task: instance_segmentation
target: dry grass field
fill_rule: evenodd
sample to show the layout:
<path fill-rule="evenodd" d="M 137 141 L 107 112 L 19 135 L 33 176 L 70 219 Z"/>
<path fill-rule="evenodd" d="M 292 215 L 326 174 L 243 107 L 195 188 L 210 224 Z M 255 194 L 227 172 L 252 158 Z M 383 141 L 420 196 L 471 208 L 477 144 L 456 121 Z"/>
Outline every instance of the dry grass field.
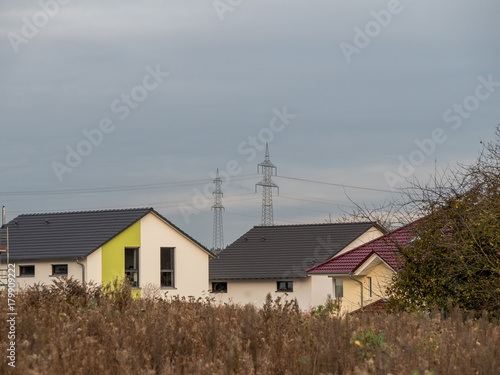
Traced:
<path fill-rule="evenodd" d="M 114 288 L 83 287 L 71 280 L 46 287 L 32 288 L 16 296 L 16 368 L 10 367 L 5 354 L 0 364 L 0 374 L 260 374 L 465 374 L 500 374 L 500 326 L 483 318 L 467 319 L 457 310 L 444 320 L 438 313 L 361 315 L 341 318 L 327 309 L 310 313 L 301 312 L 293 302 L 271 301 L 260 307 L 225 305 L 209 300 L 186 301 L 179 299 L 159 300 L 155 298 L 134 299 L 126 286 Z M 8 325 L 3 322 L 0 326 L 1 352 L 7 354 L 9 348 Z M 7 318 L 7 297 L 3 294 L 0 298 L 0 313 L 4 322 Z"/>

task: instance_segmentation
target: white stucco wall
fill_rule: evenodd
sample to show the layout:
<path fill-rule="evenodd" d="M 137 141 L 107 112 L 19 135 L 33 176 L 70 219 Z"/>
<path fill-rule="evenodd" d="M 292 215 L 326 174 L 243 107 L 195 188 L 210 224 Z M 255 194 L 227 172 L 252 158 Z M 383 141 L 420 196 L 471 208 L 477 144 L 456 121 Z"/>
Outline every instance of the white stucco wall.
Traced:
<path fill-rule="evenodd" d="M 300 309 L 308 309 L 311 305 L 311 289 L 312 285 L 310 276 L 305 278 L 275 279 L 268 279 L 262 280 L 258 279 L 248 280 L 225 280 L 227 283 L 227 293 L 211 293 L 210 297 L 214 297 L 216 301 L 228 303 L 234 303 L 242 305 L 249 304 L 260 307 L 264 304 L 268 293 L 270 293 L 273 300 L 277 298 L 278 296 L 285 300 L 290 300 L 297 299 Z M 293 281 L 293 292 L 277 292 L 277 280 L 286 281 Z"/>
<path fill-rule="evenodd" d="M 311 275 L 305 278 L 286 279 L 293 282 L 294 286 L 293 292 L 276 292 L 278 279 L 272 280 L 226 280 L 228 288 L 227 293 L 212 293 L 209 295 L 217 301 L 228 303 L 232 302 L 241 305 L 252 304 L 260 308 L 264 303 L 269 292 L 274 299 L 279 296 L 286 300 L 297 299 L 300 309 L 307 310 L 315 306 L 324 305 L 328 296 L 333 297 L 333 282 L 332 278 L 325 275 Z"/>
<path fill-rule="evenodd" d="M 334 296 L 334 291 L 333 282 L 332 278 L 331 278 L 326 275 L 310 275 L 312 288 L 311 299 L 311 306 L 324 305 L 329 295 L 332 299 Z"/>
<path fill-rule="evenodd" d="M 85 265 L 85 282 L 93 282 L 97 284 L 102 283 L 102 248 L 99 248 L 88 256 L 82 263 Z"/>
<path fill-rule="evenodd" d="M 52 261 L 36 262 L 15 262 L 16 270 L 16 282 L 18 288 L 25 288 L 26 286 L 30 286 L 40 282 L 44 284 L 51 285 L 56 276 L 52 276 L 52 265 L 63 264 L 68 264 L 68 273 L 67 278 L 72 277 L 77 280 L 81 281 L 82 277 L 82 268 L 75 261 L 61 260 L 50 260 Z M 30 266 L 35 265 L 35 276 L 19 276 L 19 266 Z"/>
<path fill-rule="evenodd" d="M 379 229 L 374 226 L 371 227 L 371 228 L 356 239 L 334 256 L 334 258 L 339 256 L 361 245 L 377 238 L 383 235 L 383 234 Z"/>
<path fill-rule="evenodd" d="M 166 247 L 174 248 L 175 279 L 174 288 L 162 288 L 161 293 L 168 291 L 168 295 L 174 296 L 175 295 L 187 297 L 191 296 L 196 297 L 208 296 L 208 271 L 209 257 L 208 253 L 195 244 L 185 236 L 173 228 L 154 214 L 150 213 L 141 220 L 141 242 L 139 268 L 140 266 L 141 290 L 149 284 L 160 287 L 160 248 Z"/>

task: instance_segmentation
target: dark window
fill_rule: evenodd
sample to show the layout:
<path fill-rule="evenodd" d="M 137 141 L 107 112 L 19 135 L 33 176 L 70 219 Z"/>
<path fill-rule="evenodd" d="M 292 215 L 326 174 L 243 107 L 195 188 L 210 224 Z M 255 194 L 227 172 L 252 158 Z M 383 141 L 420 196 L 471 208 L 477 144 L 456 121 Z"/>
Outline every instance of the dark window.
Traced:
<path fill-rule="evenodd" d="M 133 287 L 139 287 L 139 248 L 125 248 L 125 275 Z"/>
<path fill-rule="evenodd" d="M 23 277 L 24 276 L 34 276 L 35 274 L 35 266 L 33 265 L 29 265 L 25 266 L 20 266 L 19 269 L 19 276 Z"/>
<path fill-rule="evenodd" d="M 368 287 L 368 298 L 372 298 L 372 279 L 371 277 L 367 277 Z"/>
<path fill-rule="evenodd" d="M 277 291 L 280 292 L 293 292 L 293 281 L 278 281 L 277 284 Z"/>
<path fill-rule="evenodd" d="M 161 283 L 161 287 L 174 287 L 175 285 L 174 280 L 175 282 L 174 273 L 174 248 L 161 248 L 161 256 L 160 265 L 161 269 L 160 271 Z"/>
<path fill-rule="evenodd" d="M 341 278 L 335 278 L 334 280 L 335 294 L 335 298 L 343 298 L 343 279 Z"/>
<path fill-rule="evenodd" d="M 212 293 L 227 293 L 227 282 L 213 282 L 212 285 Z"/>
<path fill-rule="evenodd" d="M 66 264 L 60 264 L 56 265 L 52 265 L 52 275 L 59 275 L 63 276 L 68 274 L 68 265 Z"/>

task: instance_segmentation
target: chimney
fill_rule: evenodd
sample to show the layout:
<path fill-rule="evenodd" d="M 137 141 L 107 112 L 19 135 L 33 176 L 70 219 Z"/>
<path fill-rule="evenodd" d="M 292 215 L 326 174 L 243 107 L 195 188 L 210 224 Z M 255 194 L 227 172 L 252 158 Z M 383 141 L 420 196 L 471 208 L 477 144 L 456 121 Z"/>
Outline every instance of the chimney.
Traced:
<path fill-rule="evenodd" d="M 4 227 L 6 223 L 5 222 L 5 206 L 2 206 L 2 227 Z"/>

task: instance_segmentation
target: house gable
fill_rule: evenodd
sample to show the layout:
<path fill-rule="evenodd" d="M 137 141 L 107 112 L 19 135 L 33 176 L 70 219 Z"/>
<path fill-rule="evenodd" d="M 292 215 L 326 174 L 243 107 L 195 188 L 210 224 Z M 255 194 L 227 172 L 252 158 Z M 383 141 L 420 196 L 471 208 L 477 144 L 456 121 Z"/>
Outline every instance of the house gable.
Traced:
<path fill-rule="evenodd" d="M 375 268 L 380 265 L 383 265 L 389 269 L 393 271 L 395 271 L 392 267 L 385 262 L 377 253 L 373 253 L 354 270 L 354 274 L 355 276 L 364 275 L 368 275 Z"/>
<path fill-rule="evenodd" d="M 199 296 L 201 291 L 208 291 L 208 276 L 209 260 L 214 254 L 187 235 L 155 212 L 153 212 L 141 219 L 140 234 L 141 238 L 140 259 L 141 266 L 140 286 L 143 287 L 149 284 L 160 285 L 163 292 L 168 292 L 169 295 Z M 161 248 L 171 249 L 173 256 L 173 285 L 167 286 L 161 286 Z"/>
<path fill-rule="evenodd" d="M 353 249 L 371 241 L 378 238 L 387 233 L 385 229 L 378 225 L 374 225 L 374 226 L 367 230 L 367 231 L 357 238 L 343 249 L 333 256 L 336 257 L 348 252 Z"/>
<path fill-rule="evenodd" d="M 203 252 L 208 255 L 209 255 L 210 258 L 215 258 L 216 256 L 214 253 L 209 250 L 204 246 L 193 238 L 179 228 L 171 222 L 157 212 L 153 210 L 152 210 L 151 214 L 168 226 L 168 227 L 179 235 L 185 238 L 185 239 L 193 244 Z"/>

